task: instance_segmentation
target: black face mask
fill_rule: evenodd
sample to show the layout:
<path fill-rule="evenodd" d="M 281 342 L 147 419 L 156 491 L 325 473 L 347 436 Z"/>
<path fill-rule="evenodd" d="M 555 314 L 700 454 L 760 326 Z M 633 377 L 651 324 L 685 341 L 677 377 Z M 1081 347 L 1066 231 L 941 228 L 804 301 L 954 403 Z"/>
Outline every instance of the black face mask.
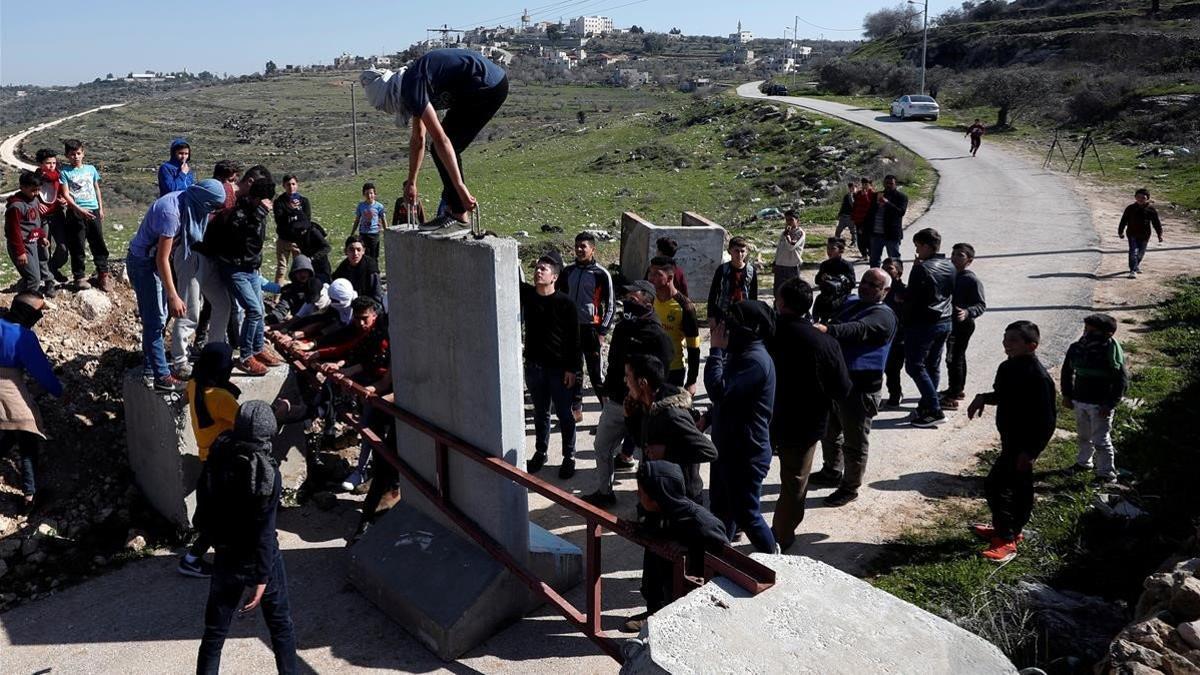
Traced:
<path fill-rule="evenodd" d="M 632 301 L 628 300 L 623 303 L 624 313 L 627 318 L 644 318 L 652 312 L 652 307 L 648 306 L 644 306 Z"/>
<path fill-rule="evenodd" d="M 14 302 L 8 311 L 6 318 L 10 322 L 18 324 L 30 329 L 43 317 L 43 311 L 40 309 L 35 309 L 29 305 L 22 302 Z"/>

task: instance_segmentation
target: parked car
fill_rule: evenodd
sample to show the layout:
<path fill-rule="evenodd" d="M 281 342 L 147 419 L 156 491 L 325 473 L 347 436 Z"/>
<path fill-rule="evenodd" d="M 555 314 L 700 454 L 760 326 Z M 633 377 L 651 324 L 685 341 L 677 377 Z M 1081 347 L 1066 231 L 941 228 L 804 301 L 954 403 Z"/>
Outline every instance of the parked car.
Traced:
<path fill-rule="evenodd" d="M 771 96 L 784 96 L 788 95 L 789 91 L 787 87 L 781 84 L 771 84 L 766 87 L 764 93 Z"/>
<path fill-rule="evenodd" d="M 940 114 L 940 108 L 935 99 L 926 95 L 904 95 L 892 102 L 890 108 L 890 115 L 901 119 L 918 118 L 927 118 L 933 120 L 937 120 Z"/>

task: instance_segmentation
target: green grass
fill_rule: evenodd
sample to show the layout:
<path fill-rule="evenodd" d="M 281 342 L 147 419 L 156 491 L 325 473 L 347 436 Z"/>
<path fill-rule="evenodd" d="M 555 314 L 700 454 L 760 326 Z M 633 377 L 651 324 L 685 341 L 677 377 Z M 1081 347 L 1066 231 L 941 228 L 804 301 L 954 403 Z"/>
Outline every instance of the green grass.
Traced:
<path fill-rule="evenodd" d="M 1088 508 L 1096 492 L 1087 478 L 1064 472 L 1075 460 L 1074 438 L 1069 435 L 1052 440 L 1035 465 L 1038 497 L 1020 556 L 1001 568 L 978 557 L 981 544 L 963 526 L 970 522 L 988 520 L 988 510 L 978 497 L 948 502 L 932 522 L 909 531 L 891 545 L 878 562 L 873 584 L 955 622 L 998 644 L 1019 666 L 1040 665 L 1055 655 L 1054 635 L 1042 635 L 1032 626 L 1029 611 L 1012 591 L 1018 581 L 1041 581 L 1056 587 L 1133 603 L 1139 597 L 1143 580 L 1191 534 L 1200 506 L 1194 496 L 1194 478 L 1200 470 L 1200 454 L 1186 420 L 1200 408 L 1200 276 L 1175 281 L 1176 294 L 1155 311 L 1146 336 L 1136 341 L 1123 336 L 1127 353 L 1137 355 L 1125 403 L 1118 408 L 1114 429 L 1118 466 L 1133 478 L 1127 496 L 1151 515 L 1146 519 L 1129 524 L 1108 522 Z M 977 480 L 995 456 L 995 450 L 981 457 L 970 478 Z M 1071 414 L 1060 408 L 1059 427 L 1070 432 L 1075 428 Z"/>

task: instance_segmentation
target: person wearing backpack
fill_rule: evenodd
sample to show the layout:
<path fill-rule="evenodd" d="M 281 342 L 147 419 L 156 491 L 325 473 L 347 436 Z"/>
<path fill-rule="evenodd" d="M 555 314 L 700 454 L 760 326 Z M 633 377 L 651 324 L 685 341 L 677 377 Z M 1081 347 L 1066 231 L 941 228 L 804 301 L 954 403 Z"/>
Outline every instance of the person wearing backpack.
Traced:
<path fill-rule="evenodd" d="M 244 615 L 261 606 L 269 632 L 278 673 L 297 673 L 296 640 L 291 618 L 285 566 L 277 543 L 276 516 L 281 494 L 281 481 L 277 465 L 271 455 L 272 443 L 277 427 L 275 414 L 267 401 L 253 400 L 241 404 L 232 430 L 222 433 L 211 447 L 196 490 L 197 506 L 194 522 L 197 529 L 213 543 L 215 554 L 210 589 L 205 611 L 205 628 L 198 653 L 197 674 L 219 673 L 222 648 L 235 612 Z M 250 600 L 243 605 L 242 598 L 246 588 L 253 590 Z"/>

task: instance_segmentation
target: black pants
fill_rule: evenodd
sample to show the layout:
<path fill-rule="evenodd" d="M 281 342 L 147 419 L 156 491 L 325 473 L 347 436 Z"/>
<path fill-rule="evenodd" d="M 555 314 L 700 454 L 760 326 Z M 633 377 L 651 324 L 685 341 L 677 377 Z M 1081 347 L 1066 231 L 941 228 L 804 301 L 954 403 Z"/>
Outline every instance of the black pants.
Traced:
<path fill-rule="evenodd" d="M 362 242 L 364 247 L 365 255 L 369 256 L 378 262 L 380 245 L 380 233 L 364 233 L 360 232 L 358 235 Z"/>
<path fill-rule="evenodd" d="M 601 366 L 601 346 L 598 328 L 590 324 L 579 326 L 581 347 L 584 357 L 585 365 L 592 389 L 598 397 L 603 386 Z M 577 408 L 581 408 L 583 399 L 583 373 L 578 371 L 573 396 L 573 405 Z"/>
<path fill-rule="evenodd" d="M 35 434 L 25 431 L 12 430 L 3 433 L 0 437 L 0 452 L 16 447 L 19 457 L 22 482 L 22 490 L 25 496 L 33 496 L 36 492 L 36 479 L 37 455 L 40 444 L 40 438 Z"/>
<path fill-rule="evenodd" d="M 870 238 L 872 236 L 865 223 L 861 225 L 856 225 L 857 239 L 857 246 L 862 257 L 868 258 L 870 254 Z"/>
<path fill-rule="evenodd" d="M 1008 540 L 1014 539 L 1023 529 L 1030 519 L 1034 501 L 1034 484 L 1032 466 L 1022 472 L 1017 466 L 1020 450 L 1008 447 L 1003 447 L 985 481 L 985 492 L 988 505 L 992 513 L 993 526 L 998 537 Z M 1034 451 L 1030 456 L 1037 456 Z"/>
<path fill-rule="evenodd" d="M 62 276 L 62 267 L 69 261 L 69 250 L 66 237 L 66 218 L 61 212 L 56 212 L 43 217 L 48 226 L 52 244 L 52 251 L 49 261 L 49 265 L 51 272 L 56 279 Z"/>
<path fill-rule="evenodd" d="M 572 393 L 563 383 L 564 372 L 562 368 L 549 367 L 530 362 L 525 364 L 525 380 L 534 408 L 535 436 L 535 452 L 544 456 L 548 450 L 551 427 L 551 408 L 558 419 L 562 442 L 562 451 L 564 460 L 574 458 L 576 438 L 576 424 L 571 411 Z"/>
<path fill-rule="evenodd" d="M 92 210 L 93 218 L 89 220 L 72 211 L 68 211 L 66 218 L 65 237 L 69 253 L 73 278 L 78 280 L 87 277 L 85 245 L 89 248 L 98 273 L 109 273 L 109 253 L 102 230 L 102 219 L 97 210 Z"/>
<path fill-rule="evenodd" d="M 240 576 L 220 569 L 219 564 L 210 582 L 210 590 L 205 612 L 205 628 L 198 654 L 197 673 L 204 675 L 219 673 L 222 648 L 235 612 L 240 608 L 244 592 L 250 589 Z M 281 555 L 277 552 L 273 566 L 260 606 L 269 631 L 278 673 L 297 673 L 296 640 L 291 618 L 286 573 Z"/>
<path fill-rule="evenodd" d="M 954 396 L 963 395 L 967 374 L 967 363 L 966 356 L 969 343 L 975 329 L 975 323 L 973 319 L 968 319 L 964 321 L 954 323 L 946 344 L 946 355 L 948 379 L 948 393 Z"/>
<path fill-rule="evenodd" d="M 462 153 L 473 141 L 504 103 L 508 95 L 509 83 L 506 77 L 494 87 L 479 90 L 469 100 L 455 101 L 442 119 L 442 127 L 450 141 L 455 153 L 455 159 L 461 176 L 463 172 L 461 157 Z M 467 210 L 453 185 L 446 167 L 437 153 L 433 152 L 433 160 L 443 183 L 442 201 L 451 213 L 460 214 Z"/>
<path fill-rule="evenodd" d="M 886 387 L 890 398 L 902 398 L 902 385 L 901 374 L 904 368 L 905 352 L 903 339 L 899 333 L 891 345 L 885 367 Z"/>

